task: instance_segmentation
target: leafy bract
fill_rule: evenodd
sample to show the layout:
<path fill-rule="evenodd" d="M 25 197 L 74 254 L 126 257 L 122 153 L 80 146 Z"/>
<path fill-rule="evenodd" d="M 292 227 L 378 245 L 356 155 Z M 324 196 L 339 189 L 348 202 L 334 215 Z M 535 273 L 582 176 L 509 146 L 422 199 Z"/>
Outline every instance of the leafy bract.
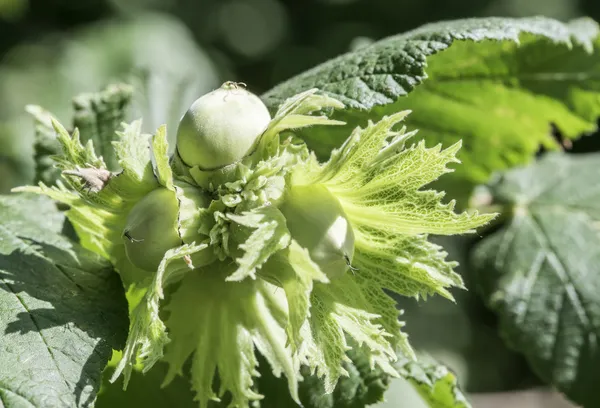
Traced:
<path fill-rule="evenodd" d="M 378 369 L 370 368 L 368 356 L 359 349 L 348 350 L 349 361 L 344 363 L 344 368 L 350 375 L 340 379 L 333 393 L 326 393 L 321 379 L 311 374 L 307 367 L 302 367 L 301 372 L 303 379 L 298 386 L 300 406 L 290 396 L 288 384 L 285 379 L 275 377 L 265 358 L 259 355 L 257 369 L 260 374 L 256 381 L 256 390 L 266 397 L 259 401 L 261 408 L 303 407 L 308 408 L 363 408 L 382 401 L 390 381 L 389 375 Z M 194 395 L 189 389 L 189 376 L 177 376 L 166 387 L 162 382 L 169 367 L 164 363 L 158 363 L 150 372 L 143 373 L 143 368 L 140 363 L 134 368 L 129 385 L 126 391 L 108 381 L 120 359 L 120 353 L 114 353 L 113 358 L 105 370 L 103 381 L 95 406 L 101 408 L 107 408 L 125 406 L 143 406 L 147 408 L 159 408 L 169 404 L 179 407 L 197 407 L 198 403 L 193 400 Z M 221 402 L 210 401 L 209 408 L 227 408 L 231 399 L 226 395 Z"/>
<path fill-rule="evenodd" d="M 57 121 L 52 122 L 64 153 L 53 157 L 68 185 L 30 187 L 23 190 L 45 194 L 70 206 L 67 215 L 84 244 L 112 261 L 137 300 L 130 310 L 130 331 L 123 353 L 111 381 L 123 374 L 126 387 L 137 364 L 146 372 L 162 359 L 170 365 L 165 384 L 189 370 L 191 383 L 201 408 L 216 400 L 237 408 L 246 408 L 263 398 L 256 383 L 258 358 L 265 358 L 275 377 L 286 376 L 290 397 L 299 404 L 298 384 L 303 376 L 300 366 L 322 381 L 324 393 L 333 393 L 340 378 L 350 375 L 348 352 L 361 350 L 368 367 L 398 377 L 394 364 L 398 350 L 409 359 L 413 356 L 392 298 L 385 293 L 386 289 L 417 298 L 436 293 L 452 299 L 449 289 L 463 284 L 440 248 L 427 242 L 427 233 L 452 234 L 471 232 L 494 216 L 454 212 L 454 202 L 442 203 L 443 195 L 424 187 L 449 171 L 447 164 L 454 162 L 459 143 L 445 150 L 406 143 L 415 133 L 397 125 L 409 112 L 401 112 L 355 130 L 327 164 L 320 164 L 293 132 L 314 125 L 341 125 L 325 117 L 311 115 L 325 108 L 342 108 L 343 104 L 312 89 L 289 98 L 278 110 L 253 153 L 239 161 L 214 171 L 185 166 L 175 155 L 169 163 L 166 129 L 161 126 L 153 137 L 141 133 L 139 121 L 125 126 L 114 145 L 122 172 L 110 173 L 91 140 L 83 146 L 77 131 L 70 135 Z M 301 245 L 288 225 L 283 205 L 292 196 L 287 189 L 310 184 L 329 191 L 325 197 L 336 202 L 333 221 L 346 216 L 356 237 L 353 254 L 330 253 L 341 273 L 333 278 L 329 264 L 315 261 L 312 250 Z M 160 247 L 162 260 L 155 271 L 137 271 L 124 255 L 124 239 L 134 239 L 123 229 L 134 204 L 158 187 L 172 192 L 178 201 L 179 244 L 171 248 Z M 305 228 L 322 228 L 308 223 Z M 153 222 L 151 213 L 144 222 Z"/>
<path fill-rule="evenodd" d="M 127 306 L 122 286 L 116 273 L 107 261 L 63 237 L 60 232 L 65 219 L 52 202 L 44 198 L 16 195 L 9 197 L 0 197 L 0 213 L 2 217 L 0 229 L 0 347 L 0 399 L 2 406 L 9 408 L 37 406 L 86 407 L 93 403 L 100 386 L 101 374 L 114 349 L 122 348 L 127 332 Z"/>
<path fill-rule="evenodd" d="M 434 408 L 470 408 L 471 406 L 459 388 L 455 375 L 446 367 L 437 363 L 424 355 L 419 357 L 419 361 L 404 361 L 400 363 L 399 373 L 405 379 L 416 389 L 419 394 L 429 407 Z"/>
<path fill-rule="evenodd" d="M 490 306 L 498 313 L 503 336 L 510 345 L 524 354 L 535 371 L 543 379 L 553 384 L 574 401 L 585 406 L 595 406 L 600 404 L 597 385 L 600 375 L 598 369 L 600 354 L 598 346 L 600 313 L 598 294 L 600 283 L 600 238 L 598 231 L 600 216 L 600 156 L 596 154 L 584 156 L 570 156 L 552 153 L 530 167 L 513 170 L 497 178 L 489 187 L 494 203 L 505 206 L 507 217 L 505 225 L 482 240 L 475 247 L 471 261 L 477 283 Z"/>
<path fill-rule="evenodd" d="M 463 148 L 460 157 L 463 163 L 453 175 L 445 178 L 444 190 L 451 186 L 456 197 L 461 198 L 476 184 L 485 182 L 493 171 L 529 162 L 541 145 L 552 150 L 560 146 L 551 135 L 551 123 L 555 123 L 565 137 L 574 138 L 596 129 L 596 120 L 600 114 L 600 43 L 598 25 L 589 19 L 582 19 L 566 24 L 546 18 L 537 17 L 519 19 L 497 18 L 471 19 L 429 24 L 409 32 L 382 40 L 372 45 L 341 56 L 280 84 L 263 96 L 268 105 L 275 106 L 283 99 L 305 89 L 314 87 L 346 104 L 348 109 L 335 112 L 332 117 L 363 127 L 369 119 L 375 121 L 386 115 L 405 109 L 415 111 L 406 120 L 408 127 L 421 129 L 419 135 L 429 143 L 450 145 L 462 140 Z M 340 146 L 347 136 L 347 128 L 329 129 L 310 128 L 301 135 L 321 158 L 327 158 L 332 148 Z"/>
<path fill-rule="evenodd" d="M 291 344 L 292 352 L 297 352 L 303 341 L 302 329 L 310 315 L 309 310 L 311 305 L 310 298 L 313 288 L 314 282 L 328 282 L 327 277 L 311 259 L 308 251 L 300 246 L 296 241 L 292 241 L 288 247 L 271 257 L 259 275 L 268 281 L 272 279 L 285 291 L 288 305 L 288 320 L 286 326 L 287 341 Z M 269 274 L 273 270 L 273 277 Z"/>
<path fill-rule="evenodd" d="M 311 309 L 309 349 L 317 350 L 318 354 L 308 357 L 308 364 L 324 377 L 326 391 L 331 392 L 339 376 L 345 374 L 342 365 L 348 345 L 344 333 L 371 352 L 371 364 L 379 367 L 391 375 L 396 373 L 389 363 L 395 359 L 390 356 L 398 348 L 405 356 L 412 357 L 412 351 L 398 321 L 399 312 L 395 307 L 395 302 L 384 292 L 384 288 L 406 296 L 419 297 L 437 293 L 453 299 L 447 288 L 463 285 L 460 276 L 453 272 L 454 263 L 445 261 L 446 254 L 437 246 L 427 242 L 427 233 L 445 234 L 449 235 L 468 232 L 492 219 L 494 215 L 455 214 L 454 203 L 442 204 L 443 194 L 422 188 L 449 171 L 446 164 L 457 161 L 455 154 L 460 145 L 456 145 L 442 151 L 439 146 L 428 149 L 423 142 L 406 147 L 407 142 L 416 132 L 406 132 L 406 127 L 396 128 L 409 112 L 399 112 L 361 129 L 357 128 L 341 147 L 333 152 L 330 161 L 321 166 L 314 160 L 296 168 L 291 177 L 291 183 L 296 185 L 322 184 L 338 199 L 350 221 L 356 237 L 353 265 L 357 270 L 327 284 L 316 284 L 311 296 Z"/>
<path fill-rule="evenodd" d="M 391 376 L 398 376 L 391 363 L 396 360 L 395 351 L 392 345 L 397 338 L 401 339 L 402 352 L 410 355 L 411 351 L 404 334 L 399 331 L 389 332 L 379 320 L 380 315 L 374 313 L 374 306 L 368 302 L 368 298 L 360 291 L 364 289 L 347 275 L 342 278 L 334 280 L 329 284 L 316 284 L 310 298 L 311 302 L 310 328 L 311 336 L 306 338 L 308 352 L 305 357 L 309 366 L 319 377 L 323 377 L 325 393 L 332 393 L 340 377 L 349 375 L 344 366 L 344 362 L 349 362 L 346 352 L 352 347 L 349 340 L 353 339 L 357 347 L 363 347 L 367 353 L 369 364 L 371 368 L 377 367 Z"/>
<path fill-rule="evenodd" d="M 290 237 L 285 224 L 285 220 L 280 211 L 273 207 L 266 206 L 254 211 L 245 212 L 241 214 L 229 214 L 228 218 L 235 223 L 248 228 L 252 228 L 252 232 L 239 248 L 244 251 L 244 255 L 237 259 L 238 267 L 236 271 L 226 279 L 233 281 L 239 281 L 249 276 L 254 278 L 256 270 L 262 266 L 272 255 L 281 250 L 286 248 L 290 243 Z"/>
<path fill-rule="evenodd" d="M 170 316 L 166 323 L 170 334 L 171 342 L 167 349 L 165 358 L 170 366 L 165 382 L 170 383 L 177 374 L 181 374 L 186 360 L 191 356 L 192 387 L 196 391 L 201 407 L 206 407 L 209 400 L 220 400 L 227 391 L 231 392 L 231 406 L 247 407 L 250 401 L 263 398 L 252 388 L 257 372 L 257 359 L 254 351 L 255 347 L 269 363 L 276 377 L 283 375 L 287 377 L 289 392 L 293 400 L 298 401 L 297 383 L 299 379 L 299 366 L 286 343 L 285 324 L 287 315 L 284 291 L 262 280 L 245 279 L 241 282 L 227 282 L 222 278 L 233 272 L 231 265 L 218 263 L 188 273 L 167 306 Z M 213 379 L 218 370 L 220 387 L 216 393 L 213 389 Z"/>
<path fill-rule="evenodd" d="M 168 341 L 164 324 L 158 315 L 159 300 L 163 298 L 162 285 L 173 275 L 178 276 L 181 269 L 190 269 L 187 265 L 182 266 L 181 258 L 193 251 L 197 252 L 204 248 L 192 244 L 167 253 L 154 279 L 149 279 L 148 273 L 134 266 L 125 255 L 123 236 L 128 214 L 136 203 L 151 191 L 159 187 L 162 182 L 165 188 L 174 189 L 171 171 L 166 153 L 166 132 L 160 128 L 154 137 L 142 133 L 140 120 L 124 126 L 123 131 L 115 133 L 118 139 L 112 143 L 122 171 L 109 177 L 99 189 L 89 189 L 90 180 L 80 174 L 92 175 L 109 173 L 103 160 L 96 155 L 92 139 L 83 146 L 77 128 L 71 136 L 58 122 L 52 121 L 53 126 L 62 149 L 62 154 L 53 157 L 57 167 L 62 170 L 67 186 L 59 181 L 55 186 L 49 187 L 42 183 L 37 187 L 25 187 L 19 190 L 44 194 L 70 207 L 66 214 L 78 235 L 83 246 L 111 261 L 118 271 L 126 287 L 133 284 L 146 289 L 142 300 L 131 312 L 130 334 L 121 361 L 116 371 L 117 375 L 125 372 L 125 387 L 137 356 L 144 359 L 149 368 L 163 356 L 163 347 Z M 154 164 L 151 159 L 150 146 L 154 153 Z M 167 270 L 173 260 L 173 267 Z"/>
<path fill-rule="evenodd" d="M 124 127 L 122 131 L 117 133 L 118 140 L 114 142 L 115 153 L 123 170 L 119 173 L 112 176 L 107 186 L 99 191 L 90 191 L 85 178 L 72 175 L 65 176 L 66 185 L 59 181 L 52 187 L 42 183 L 37 187 L 24 187 L 16 191 L 29 191 L 44 194 L 71 207 L 66 213 L 73 225 L 81 241 L 82 246 L 99 254 L 112 262 L 117 268 L 127 286 L 145 274 L 127 260 L 122 238 L 127 216 L 132 207 L 146 194 L 159 186 L 153 172 L 149 149 L 150 135 L 141 133 L 141 123 L 137 121 Z M 77 129 L 70 135 L 58 122 L 52 121 L 58 140 L 62 147 L 63 154 L 54 158 L 58 168 L 63 171 L 79 172 L 83 168 L 108 172 L 103 160 L 96 155 L 92 141 L 82 145 Z"/>

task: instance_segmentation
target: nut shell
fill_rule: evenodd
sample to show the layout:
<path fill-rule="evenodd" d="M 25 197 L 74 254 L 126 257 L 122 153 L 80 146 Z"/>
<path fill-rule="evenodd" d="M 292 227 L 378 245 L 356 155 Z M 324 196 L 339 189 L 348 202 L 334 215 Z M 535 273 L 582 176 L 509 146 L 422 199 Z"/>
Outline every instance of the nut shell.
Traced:
<path fill-rule="evenodd" d="M 185 164 L 191 167 L 197 166 L 204 170 L 216 169 L 236 162 L 251 153 L 261 135 L 267 127 L 271 119 L 269 112 L 260 98 L 235 84 L 227 83 L 220 88 L 197 99 L 181 119 L 177 134 L 177 150 L 180 157 Z"/>
<path fill-rule="evenodd" d="M 156 271 L 166 251 L 183 244 L 178 232 L 178 225 L 179 205 L 175 192 L 164 188 L 159 188 L 151 192 L 139 201 L 132 209 L 127 218 L 126 226 L 123 233 L 126 254 L 129 260 L 136 266 L 141 269 L 152 272 Z"/>
<path fill-rule="evenodd" d="M 354 233 L 351 225 L 338 199 L 329 192 L 323 185 L 309 185 L 307 186 L 294 186 L 286 194 L 285 199 L 279 207 L 286 219 L 287 226 L 292 236 L 300 245 L 308 250 L 311 258 L 329 278 L 335 278 L 341 276 L 349 269 L 354 253 Z"/>

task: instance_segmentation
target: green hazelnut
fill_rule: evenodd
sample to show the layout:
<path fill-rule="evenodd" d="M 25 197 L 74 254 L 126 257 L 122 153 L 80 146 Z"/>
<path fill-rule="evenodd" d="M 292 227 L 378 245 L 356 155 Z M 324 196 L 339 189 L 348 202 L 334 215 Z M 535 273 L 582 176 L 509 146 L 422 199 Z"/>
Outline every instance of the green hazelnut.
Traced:
<path fill-rule="evenodd" d="M 206 170 L 220 168 L 238 161 L 252 152 L 258 140 L 267 127 L 271 119 L 269 111 L 260 98 L 233 82 L 226 82 L 220 88 L 197 99 L 181 119 L 177 133 L 177 151 L 182 161 L 187 165 L 191 167 L 197 166 L 201 169 Z"/>
<path fill-rule="evenodd" d="M 136 267 L 149 271 L 156 271 L 166 251 L 182 244 L 182 240 L 179 235 L 178 230 L 179 202 L 174 191 L 162 187 L 149 193 L 136 204 L 128 215 L 123 235 L 127 257 Z"/>
<path fill-rule="evenodd" d="M 293 238 L 303 247 L 307 249 L 311 258 L 329 278 L 335 278 L 341 276 L 349 269 L 354 253 L 354 235 L 352 227 L 338 199 L 334 196 L 323 185 L 308 185 L 306 186 L 293 186 L 286 194 L 283 202 L 279 207 L 286 219 L 286 224 Z"/>

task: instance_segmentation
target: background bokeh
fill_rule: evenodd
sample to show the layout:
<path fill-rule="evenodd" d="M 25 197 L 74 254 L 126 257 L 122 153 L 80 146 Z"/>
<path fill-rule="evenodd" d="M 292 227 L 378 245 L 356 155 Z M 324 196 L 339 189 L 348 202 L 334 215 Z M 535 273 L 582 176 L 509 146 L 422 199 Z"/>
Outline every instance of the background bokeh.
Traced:
<path fill-rule="evenodd" d="M 144 117 L 145 129 L 150 131 L 163 122 L 173 131 L 180 116 L 195 98 L 226 80 L 244 81 L 254 93 L 260 94 L 279 82 L 337 55 L 387 36 L 403 32 L 432 21 L 481 16 L 520 16 L 543 15 L 565 20 L 585 15 L 600 20 L 600 2 L 593 0 L 0 0 L 0 194 L 15 186 L 31 182 L 33 175 L 33 122 L 25 112 L 26 104 L 40 104 L 66 122 L 70 117 L 72 96 L 81 92 L 92 92 L 113 81 L 124 80 L 132 82 L 138 90 L 132 115 Z M 472 394 L 527 389 L 541 384 L 521 357 L 506 348 L 497 333 L 495 318 L 472 292 L 457 293 L 457 306 L 438 298 L 418 303 L 399 298 L 400 306 L 406 310 L 407 329 L 415 346 L 446 363 L 457 373 L 462 385 Z M 443 242 L 452 258 L 460 261 L 462 255 L 460 241 Z"/>

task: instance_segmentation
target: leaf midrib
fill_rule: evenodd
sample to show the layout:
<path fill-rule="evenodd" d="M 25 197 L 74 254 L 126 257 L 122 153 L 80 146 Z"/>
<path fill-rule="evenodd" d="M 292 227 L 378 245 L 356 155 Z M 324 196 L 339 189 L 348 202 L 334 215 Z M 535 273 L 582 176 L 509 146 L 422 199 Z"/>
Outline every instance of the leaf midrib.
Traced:
<path fill-rule="evenodd" d="M 539 210 L 543 210 L 549 207 L 537 206 L 537 212 L 535 206 L 531 206 L 525 214 L 515 217 L 511 223 L 511 225 L 505 234 L 514 228 L 519 229 L 523 228 L 525 224 L 517 220 L 525 218 L 529 219 L 529 224 L 534 230 L 535 238 L 544 254 L 545 262 L 549 262 L 552 268 L 561 282 L 564 290 L 564 294 L 568 296 L 570 302 L 573 306 L 580 318 L 580 322 L 588 333 L 595 333 L 595 329 L 592 325 L 593 320 L 590 313 L 585 307 L 585 303 L 582 299 L 582 297 L 566 267 L 548 238 L 548 236 L 541 224 Z M 564 273 L 560 273 L 556 267 L 547 256 L 552 253 Z M 567 284 L 573 289 L 576 303 L 571 297 L 566 289 Z M 579 311 L 583 312 L 583 318 L 579 315 Z M 516 231 L 512 236 L 513 240 L 516 235 Z M 597 339 L 595 334 L 593 338 Z M 555 205 L 552 209 L 556 209 Z M 564 214 L 568 214 L 567 210 Z M 584 213 L 588 217 L 590 216 Z"/>

